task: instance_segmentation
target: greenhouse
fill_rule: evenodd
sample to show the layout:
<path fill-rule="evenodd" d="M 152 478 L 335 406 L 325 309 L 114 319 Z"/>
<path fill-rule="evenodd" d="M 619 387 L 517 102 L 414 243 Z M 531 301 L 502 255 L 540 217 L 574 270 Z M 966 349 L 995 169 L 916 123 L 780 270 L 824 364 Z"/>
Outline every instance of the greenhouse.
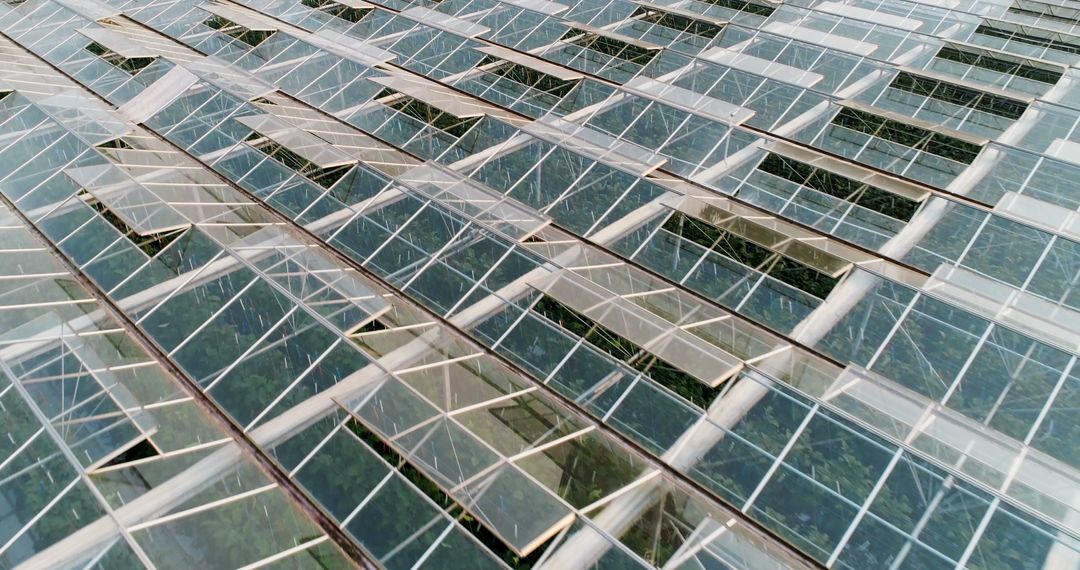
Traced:
<path fill-rule="evenodd" d="M 633 569 L 1080 569 L 1080 2 L 1056 0 L 0 0 L 0 419 L 0 569 Z"/>

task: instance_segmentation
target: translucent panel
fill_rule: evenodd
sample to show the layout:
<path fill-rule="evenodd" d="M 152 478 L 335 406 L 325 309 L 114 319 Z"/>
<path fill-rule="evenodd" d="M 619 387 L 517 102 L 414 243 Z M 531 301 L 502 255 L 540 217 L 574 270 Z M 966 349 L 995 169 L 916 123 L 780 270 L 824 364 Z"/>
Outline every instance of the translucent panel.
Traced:
<path fill-rule="evenodd" d="M 481 52 L 540 72 L 565 81 L 574 81 L 584 77 L 579 73 L 574 72 L 560 66 L 554 65 L 543 60 L 526 55 L 519 52 L 494 45 L 495 46 L 484 46 L 477 49 Z"/>
<path fill-rule="evenodd" d="M 201 78 L 228 91 L 233 92 L 250 100 L 258 97 L 267 95 L 273 91 L 274 87 L 241 68 L 230 66 L 225 62 L 214 57 L 208 57 L 201 60 L 185 64 L 184 67 Z"/>
<path fill-rule="evenodd" d="M 517 469 L 510 467 L 504 467 L 474 484 L 468 490 L 470 500 L 467 506 L 484 522 L 494 528 L 517 551 L 525 556 L 574 521 L 575 516 L 552 496 L 538 487 Z"/>
<path fill-rule="evenodd" d="M 355 163 L 356 159 L 320 138 L 294 127 L 270 115 L 255 115 L 236 118 L 241 123 L 262 135 L 267 137 L 320 168 L 329 168 Z"/>
<path fill-rule="evenodd" d="M 613 161 L 619 166 L 643 175 L 663 165 L 666 159 L 656 156 L 653 152 L 634 145 L 622 142 L 615 138 L 595 130 L 556 118 L 548 118 L 523 126 L 524 131 L 539 138 L 602 161 Z"/>
<path fill-rule="evenodd" d="M 406 16 L 438 28 L 446 30 L 465 37 L 475 37 L 490 32 L 489 28 L 420 6 L 414 6 L 401 13 Z"/>
<path fill-rule="evenodd" d="M 534 448 L 543 447 L 584 429 L 586 425 L 575 417 L 566 417 L 537 395 L 527 395 L 494 403 L 488 406 L 459 414 L 454 417 L 463 426 L 494 449 L 506 456 L 515 456 Z"/>
<path fill-rule="evenodd" d="M 795 38 L 804 41 L 822 46 L 834 48 L 865 56 L 873 54 L 880 47 L 875 44 L 851 39 L 839 35 L 822 32 L 811 28 L 797 26 L 781 22 L 775 22 L 761 28 L 767 31 Z"/>
<path fill-rule="evenodd" d="M 377 457 L 347 429 L 339 429 L 332 434 L 295 473 L 296 480 L 307 489 L 318 502 L 338 521 L 345 521 L 357 506 L 361 504 L 390 473 L 390 469 L 379 461 Z"/>
<path fill-rule="evenodd" d="M 113 139 L 130 132 L 131 128 L 112 116 L 82 93 L 72 91 L 57 94 L 41 100 L 38 104 L 88 144 L 97 144 Z"/>
<path fill-rule="evenodd" d="M 216 509 L 183 515 L 132 533 L 141 545 L 153 545 L 151 559 L 158 568 L 183 568 L 195 564 L 210 564 L 221 563 L 237 567 L 263 559 L 291 548 L 298 542 L 302 542 L 314 530 L 313 525 L 292 509 L 280 493 L 264 492 L 252 496 L 239 498 Z M 200 552 L 192 552 L 183 547 L 186 541 L 196 541 L 206 545 Z M 230 540 L 238 529 L 249 529 L 247 540 Z M 255 529 L 263 530 L 255 535 Z"/>
<path fill-rule="evenodd" d="M 0 189 L 11 212 L 0 207 L 0 403 L 6 419 L 0 454 L 7 514 L 2 565 L 36 567 L 381 567 L 844 568 L 1071 567 L 1075 561 L 1077 274 L 1073 77 L 1075 11 L 1037 0 L 995 5 L 846 0 L 784 5 L 728 0 L 659 5 L 634 1 L 458 0 L 412 5 L 401 0 L 250 0 L 201 6 L 154 0 L 123 7 L 40 0 L 0 17 Z"/>
<path fill-rule="evenodd" d="M 696 93 L 680 87 L 641 77 L 637 77 L 623 85 L 627 90 L 639 92 L 658 99 L 664 102 L 689 111 L 704 115 L 712 119 L 732 125 L 738 125 L 750 119 L 755 114 L 752 110 L 736 106 L 714 98 Z"/>
<path fill-rule="evenodd" d="M 115 215 L 119 217 L 130 227 L 143 236 L 185 228 L 191 223 L 174 210 L 165 205 L 154 192 L 122 174 L 119 170 L 106 165 L 65 169 L 64 173 L 88 191 L 92 197 L 102 203 Z"/>
<path fill-rule="evenodd" d="M 743 363 L 732 356 L 706 345 L 697 338 L 678 329 L 661 327 L 651 321 L 640 309 L 618 297 L 610 297 L 600 290 L 589 287 L 588 281 L 563 274 L 540 288 L 553 298 L 580 312 L 654 354 L 690 372 L 703 382 L 715 386 L 738 371 Z"/>
<path fill-rule="evenodd" d="M 245 28 L 252 31 L 267 31 L 272 32 L 277 30 L 277 26 L 271 24 L 268 20 L 253 15 L 248 11 L 232 8 L 231 7 L 217 4 L 210 4 L 199 7 L 211 13 L 220 16 Z"/>
<path fill-rule="evenodd" d="M 155 57 L 160 54 L 153 50 L 149 49 L 145 46 L 136 44 L 124 36 L 108 29 L 109 28 L 86 28 L 78 30 L 80 34 L 85 36 L 91 40 L 107 47 L 112 51 L 126 58 Z"/>
<path fill-rule="evenodd" d="M 400 75 L 387 76 L 389 77 L 379 76 L 369 78 L 370 80 L 405 94 L 446 112 L 458 118 L 466 118 L 483 116 L 487 112 L 485 108 L 455 94 L 447 89 L 439 88 L 430 83 Z"/>
<path fill-rule="evenodd" d="M 593 432 L 546 449 L 517 460 L 515 464 L 531 475 L 574 507 L 582 509 L 607 497 L 647 473 L 646 466 L 634 462 L 633 458 L 626 455 L 624 450 L 616 444 Z"/>
<path fill-rule="evenodd" d="M 409 170 L 402 178 L 422 192 L 443 203 L 447 203 L 469 216 L 515 240 L 522 240 L 539 231 L 550 222 L 545 216 L 540 216 L 512 200 L 508 199 L 486 187 L 471 183 L 466 179 L 450 172 L 444 171 L 432 164 L 427 165 Z"/>

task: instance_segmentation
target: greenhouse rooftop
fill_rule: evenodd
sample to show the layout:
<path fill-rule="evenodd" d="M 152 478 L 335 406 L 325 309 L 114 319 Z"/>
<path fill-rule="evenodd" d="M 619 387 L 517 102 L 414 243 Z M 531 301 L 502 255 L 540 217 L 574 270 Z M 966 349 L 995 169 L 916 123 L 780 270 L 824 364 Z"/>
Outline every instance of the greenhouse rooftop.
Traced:
<path fill-rule="evenodd" d="M 1063 0 L 0 0 L 0 524 L 0 569 L 669 569 L 673 570 L 878 569 L 1076 570 L 1080 563 L 1080 1 Z"/>

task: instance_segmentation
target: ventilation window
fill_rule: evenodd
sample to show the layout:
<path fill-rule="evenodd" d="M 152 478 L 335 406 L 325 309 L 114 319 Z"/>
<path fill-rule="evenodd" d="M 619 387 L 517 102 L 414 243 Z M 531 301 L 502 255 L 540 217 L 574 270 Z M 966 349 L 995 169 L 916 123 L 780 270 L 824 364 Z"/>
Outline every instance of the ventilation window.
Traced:
<path fill-rule="evenodd" d="M 244 141 L 274 160 L 325 188 L 330 188 L 351 169 L 357 160 L 329 142 L 272 115 L 250 115 L 235 119 L 253 131 Z"/>
<path fill-rule="evenodd" d="M 348 171 L 351 166 L 321 167 L 279 143 L 258 133 L 252 133 L 245 140 L 249 145 L 265 154 L 270 158 L 325 188 L 329 188 Z"/>
<path fill-rule="evenodd" d="M 476 49 L 487 55 L 476 66 L 495 76 L 501 77 L 527 88 L 530 95 L 526 96 L 530 102 L 541 104 L 538 99 L 531 97 L 534 90 L 559 99 L 568 95 L 584 76 L 580 72 L 519 52 L 498 46 L 484 46 Z"/>
<path fill-rule="evenodd" d="M 361 21 L 374 7 L 366 2 L 359 2 L 355 0 L 342 0 L 338 1 L 330 0 L 302 0 L 302 4 L 313 9 L 319 10 L 332 16 L 354 23 Z"/>
<path fill-rule="evenodd" d="M 442 491 L 435 482 L 411 465 L 376 434 L 364 426 L 354 418 L 350 418 L 344 425 L 350 432 L 395 469 L 416 488 L 458 521 L 466 530 L 493 552 L 498 554 L 507 562 L 519 564 L 529 561 L 535 563 L 542 556 L 543 548 L 524 559 L 514 552 L 496 535 L 478 522 L 476 518 L 465 514 L 464 508 L 454 499 Z"/>
<path fill-rule="evenodd" d="M 838 282 L 847 264 L 835 264 L 842 269 L 829 274 L 754 241 L 747 237 L 757 233 L 753 224 L 736 217 L 722 228 L 680 212 L 674 212 L 663 225 L 663 229 L 682 238 L 719 253 L 744 265 L 771 276 L 820 299 L 825 299 Z M 795 253 L 801 250 L 792 249 Z M 783 243 L 793 243 L 789 240 Z"/>
<path fill-rule="evenodd" d="M 432 328 L 433 324 L 429 321 L 418 319 L 416 315 L 404 310 L 400 306 L 391 304 L 390 309 L 349 332 L 349 336 L 364 352 L 377 359 L 418 337 L 429 332 Z"/>
<path fill-rule="evenodd" d="M 411 96 L 389 89 L 384 89 L 376 98 L 389 107 L 442 131 L 456 138 L 460 138 L 478 121 L 480 117 L 461 117 L 457 116 Z"/>
<path fill-rule="evenodd" d="M 702 18 L 695 18 L 688 14 L 678 14 L 643 6 L 638 8 L 634 15 L 642 22 L 650 23 L 666 28 L 709 39 L 715 38 L 723 29 L 723 25 L 708 21 Z"/>
<path fill-rule="evenodd" d="M 909 221 L 919 206 L 918 202 L 858 181 L 782 156 L 770 153 L 758 166 L 759 170 L 868 209 L 898 220 Z"/>
<path fill-rule="evenodd" d="M 978 111 L 1008 118 L 1014 120 L 1019 119 L 1027 107 L 1027 103 L 1005 97 L 986 93 L 974 89 L 915 75 L 905 72 L 900 72 L 889 86 L 896 89 L 964 107 L 972 108 Z"/>
<path fill-rule="evenodd" d="M 162 229 L 158 231 L 148 231 L 140 229 L 130 220 L 126 220 L 107 205 L 89 192 L 84 190 L 77 195 L 82 200 L 148 256 L 153 257 L 164 249 L 185 232 L 187 226 Z"/>
<path fill-rule="evenodd" d="M 137 73 L 155 61 L 155 57 L 126 57 L 111 50 L 105 46 L 97 42 L 92 42 L 85 47 L 85 50 L 97 56 L 103 60 L 124 72 L 133 75 Z"/>
<path fill-rule="evenodd" d="M 141 440 L 137 443 L 109 460 L 96 469 L 99 470 L 105 470 L 118 467 L 141 460 L 161 455 L 160 452 L 148 438 Z"/>
<path fill-rule="evenodd" d="M 527 87 L 548 93 L 560 98 L 568 94 L 573 87 L 577 84 L 577 80 L 564 80 L 529 67 L 504 60 L 489 55 L 477 65 L 481 67 L 488 65 L 496 64 L 498 66 L 491 69 L 490 73 L 510 80 Z"/>
<path fill-rule="evenodd" d="M 1072 26 L 1080 26 L 1080 10 L 1071 7 L 1047 4 L 1025 0 L 1017 0 L 1008 10 L 1009 13 L 1060 22 Z"/>
<path fill-rule="evenodd" d="M 366 324 L 356 329 L 352 334 L 356 335 L 360 335 L 390 330 L 389 327 L 378 319 L 372 319 Z"/>
<path fill-rule="evenodd" d="M 971 164 L 982 149 L 981 145 L 961 139 L 956 136 L 951 136 L 925 128 L 908 124 L 851 107 L 844 107 L 833 120 L 832 124 L 843 127 L 944 158 L 965 164 Z"/>
<path fill-rule="evenodd" d="M 720 389 L 711 387 L 647 351 L 631 341 L 548 295 L 542 295 L 533 307 L 534 311 L 586 341 L 599 350 L 608 354 L 647 375 L 658 383 L 666 387 L 697 406 L 706 409 L 719 393 Z"/>
<path fill-rule="evenodd" d="M 370 81 L 387 87 L 374 98 L 379 102 L 456 137 L 461 135 L 485 115 L 491 113 L 499 117 L 509 117 L 498 109 L 485 104 L 470 97 L 464 97 L 458 92 L 442 84 L 425 79 L 397 74 L 369 77 Z"/>
<path fill-rule="evenodd" d="M 1040 47 L 1071 54 L 1080 54 L 1080 44 L 1070 41 L 1064 41 L 1069 36 L 1035 28 L 1014 26 L 1006 22 L 996 22 L 992 24 L 983 24 L 977 27 L 975 33 L 1008 41 L 1014 41 Z"/>
<path fill-rule="evenodd" d="M 936 55 L 937 58 L 997 72 L 1051 85 L 1056 84 L 1063 74 L 1061 70 L 1038 66 L 1022 61 L 1015 61 L 986 54 L 950 46 L 943 46 Z"/>
<path fill-rule="evenodd" d="M 570 28 L 562 38 L 568 42 L 601 54 L 639 66 L 646 66 L 660 51 L 659 46 L 654 46 L 620 35 L 602 33 L 598 30 L 588 30 L 576 28 Z"/>
<path fill-rule="evenodd" d="M 267 39 L 273 34 L 275 30 L 259 29 L 251 29 L 234 22 L 220 15 L 213 15 L 202 23 L 207 26 L 237 40 L 254 47 L 259 45 Z"/>
<path fill-rule="evenodd" d="M 133 146 L 121 137 L 109 140 L 96 145 L 96 148 L 105 149 L 135 150 Z"/>
<path fill-rule="evenodd" d="M 81 188 L 77 196 L 135 245 L 152 257 L 166 247 L 191 226 L 190 221 L 163 201 L 158 196 L 113 165 L 94 165 L 64 169 L 63 173 Z"/>
<path fill-rule="evenodd" d="M 710 4 L 733 10 L 739 11 L 768 18 L 773 13 L 774 8 L 740 0 L 699 0 L 701 1 Z"/>

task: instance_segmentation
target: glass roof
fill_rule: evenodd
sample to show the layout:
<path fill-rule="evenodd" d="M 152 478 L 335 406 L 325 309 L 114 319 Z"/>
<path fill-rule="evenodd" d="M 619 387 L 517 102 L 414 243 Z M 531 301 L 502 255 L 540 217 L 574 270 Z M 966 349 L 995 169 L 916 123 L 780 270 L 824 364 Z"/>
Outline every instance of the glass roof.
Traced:
<path fill-rule="evenodd" d="M 1080 157 L 1080 9 L 1050 0 L 790 0 L 209 0 L 0 0 L 0 399 L 8 438 L 0 437 L 0 492 L 10 511 L 0 526 L 0 566 L 48 568 L 905 568 L 1080 568 L 1080 423 L 1075 412 L 1080 391 Z"/>

